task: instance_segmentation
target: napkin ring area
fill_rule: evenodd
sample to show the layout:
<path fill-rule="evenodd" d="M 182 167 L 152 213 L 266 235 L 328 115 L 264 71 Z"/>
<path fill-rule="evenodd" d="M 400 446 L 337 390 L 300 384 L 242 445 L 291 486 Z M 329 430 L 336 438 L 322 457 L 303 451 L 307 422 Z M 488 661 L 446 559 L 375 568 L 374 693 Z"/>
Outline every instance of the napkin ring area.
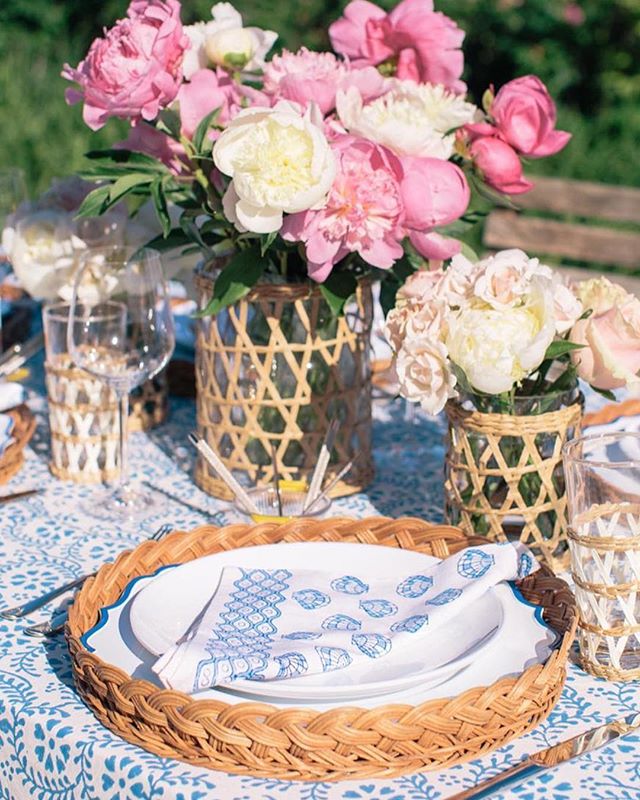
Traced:
<path fill-rule="evenodd" d="M 165 566 L 232 549 L 283 542 L 355 542 L 408 549 L 442 559 L 470 545 L 486 544 L 485 537 L 468 537 L 458 528 L 407 518 L 372 517 L 358 520 L 345 518 L 295 520 L 285 524 L 235 524 L 220 528 L 206 525 L 187 533 L 175 532 L 158 543 L 148 541 L 120 555 L 114 563 L 104 565 L 93 579 L 86 581 L 70 610 L 66 631 L 77 691 L 98 719 L 117 735 L 155 754 L 222 771 L 276 779 L 320 781 L 363 778 L 388 778 L 416 771 L 436 770 L 478 757 L 528 732 L 546 718 L 559 698 L 565 680 L 567 659 L 577 625 L 577 607 L 567 584 L 544 567 L 516 584 L 526 601 L 542 607 L 543 618 L 558 635 L 558 644 L 544 664 L 535 664 L 516 676 L 505 677 L 488 686 L 476 687 L 454 697 L 431 700 L 418 705 L 382 703 L 374 708 L 358 708 L 357 703 L 322 712 L 302 707 L 278 708 L 262 702 L 225 703 L 215 700 L 202 700 L 134 678 L 85 649 L 80 637 L 97 622 L 101 607 L 114 603 L 131 580 Z"/>

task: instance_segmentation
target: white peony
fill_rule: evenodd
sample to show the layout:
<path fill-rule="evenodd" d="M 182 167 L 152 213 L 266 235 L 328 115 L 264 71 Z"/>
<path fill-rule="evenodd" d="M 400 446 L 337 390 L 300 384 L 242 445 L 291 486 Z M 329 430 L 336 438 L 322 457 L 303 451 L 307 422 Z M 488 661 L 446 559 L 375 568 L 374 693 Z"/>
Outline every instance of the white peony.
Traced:
<path fill-rule="evenodd" d="M 21 219 L 12 227 L 6 229 L 3 233 L 3 244 L 7 252 L 15 273 L 24 289 L 36 299 L 49 300 L 57 298 L 60 287 L 70 280 L 79 262 L 79 257 L 86 248 L 86 244 L 76 235 L 73 217 L 71 213 L 58 209 L 43 209 L 23 214 Z"/>
<path fill-rule="evenodd" d="M 337 110 L 341 123 L 350 133 L 380 143 L 399 155 L 449 159 L 454 152 L 455 134 L 449 132 L 473 120 L 476 110 L 475 106 L 465 101 L 463 97 L 449 92 L 440 85 L 425 84 L 393 79 L 388 82 L 389 91 L 371 102 L 366 103 L 357 87 L 351 87 L 346 91 L 339 91 L 337 97 Z"/>
<path fill-rule="evenodd" d="M 238 229 L 261 233 L 277 232 L 283 223 L 283 212 L 292 213 L 321 207 L 333 182 L 336 168 L 334 156 L 322 128 L 322 120 L 316 117 L 318 111 L 313 105 L 303 114 L 297 105 L 281 100 L 274 108 L 254 107 L 240 112 L 220 135 L 213 148 L 213 158 L 217 168 L 232 179 L 223 199 L 225 213 Z"/>
<path fill-rule="evenodd" d="M 449 368 L 447 348 L 442 342 L 427 338 L 407 339 L 396 355 L 396 368 L 401 395 L 412 402 L 418 402 L 427 413 L 435 415 L 443 409 L 448 399 L 456 396 L 455 385 L 457 380 Z"/>
<path fill-rule="evenodd" d="M 451 359 L 463 370 L 473 389 L 490 394 L 499 394 L 507 391 L 533 373 L 544 359 L 547 348 L 554 338 L 556 331 L 552 283 L 542 276 L 534 276 L 531 281 L 527 298 L 523 305 L 508 307 L 500 310 L 487 306 L 480 307 L 466 306 L 458 313 L 450 328 L 446 343 Z"/>
<path fill-rule="evenodd" d="M 232 69 L 238 69 L 248 72 L 255 72 L 264 68 L 266 55 L 273 46 L 277 38 L 277 33 L 253 27 L 244 27 L 241 14 L 229 3 L 223 2 L 214 5 L 211 10 L 213 20 L 206 22 L 200 22 L 190 26 L 185 26 L 184 30 L 190 41 L 190 46 L 185 55 L 183 63 L 183 74 L 188 81 L 200 69 L 207 67 L 210 63 Z"/>

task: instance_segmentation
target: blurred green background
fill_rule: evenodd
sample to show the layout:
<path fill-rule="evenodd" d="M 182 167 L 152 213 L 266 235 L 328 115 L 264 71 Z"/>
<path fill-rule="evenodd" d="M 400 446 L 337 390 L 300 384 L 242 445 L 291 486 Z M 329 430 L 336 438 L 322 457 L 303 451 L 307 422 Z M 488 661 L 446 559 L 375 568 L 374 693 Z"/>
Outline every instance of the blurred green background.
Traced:
<path fill-rule="evenodd" d="M 467 33 L 464 47 L 466 60 L 465 76 L 476 103 L 490 82 L 497 87 L 520 74 L 539 74 L 559 103 L 559 125 L 575 135 L 567 149 L 556 157 L 529 164 L 529 171 L 640 186 L 640 75 L 636 67 L 640 58 L 640 0 L 436 0 L 436 8 L 454 18 Z M 31 192 L 42 191 L 53 177 L 69 174 L 81 166 L 84 151 L 114 142 L 125 128 L 113 121 L 102 131 L 94 135 L 82 124 L 80 107 L 68 108 L 64 100 L 65 81 L 59 76 L 63 62 L 78 63 L 93 38 L 125 12 L 129 0 L 3 0 L 0 6 L 0 166 L 19 165 L 25 169 Z M 297 3 L 281 0 L 237 0 L 246 23 L 277 30 L 280 36 L 277 46 L 322 48 L 328 45 L 326 29 L 346 4 L 340 0 L 301 0 Z M 183 22 L 208 18 L 212 0 L 183 0 Z M 396 3 L 386 0 L 379 4 L 389 9 Z"/>

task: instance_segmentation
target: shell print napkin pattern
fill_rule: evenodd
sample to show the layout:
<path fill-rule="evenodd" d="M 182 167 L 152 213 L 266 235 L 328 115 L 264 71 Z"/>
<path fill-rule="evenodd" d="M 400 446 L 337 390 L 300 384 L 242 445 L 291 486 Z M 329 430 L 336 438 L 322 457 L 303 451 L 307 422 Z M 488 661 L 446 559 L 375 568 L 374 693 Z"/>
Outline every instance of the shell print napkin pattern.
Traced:
<path fill-rule="evenodd" d="M 344 669 L 363 660 L 382 658 L 394 648 L 423 645 L 431 634 L 496 584 L 528 574 L 539 566 L 525 547 L 506 543 L 468 548 L 416 574 L 374 578 L 346 571 L 339 575 L 310 570 L 266 569 L 225 566 L 215 594 L 181 641 L 160 657 L 153 668 L 166 687 L 194 693 L 215 686 L 228 685 L 238 680 L 272 681 Z"/>

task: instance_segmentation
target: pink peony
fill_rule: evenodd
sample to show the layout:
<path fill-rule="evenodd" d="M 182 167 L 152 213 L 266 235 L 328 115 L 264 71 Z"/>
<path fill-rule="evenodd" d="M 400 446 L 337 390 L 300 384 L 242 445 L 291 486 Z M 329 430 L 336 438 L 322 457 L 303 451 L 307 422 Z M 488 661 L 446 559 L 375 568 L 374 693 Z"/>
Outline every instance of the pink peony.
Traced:
<path fill-rule="evenodd" d="M 367 98 L 376 96 L 382 92 L 384 87 L 384 80 L 378 71 L 371 67 L 360 69 L 351 69 L 349 65 L 328 52 L 313 52 L 304 47 L 295 53 L 284 50 L 281 56 L 276 56 L 266 66 L 264 72 L 264 91 L 275 98 L 289 100 L 305 106 L 310 102 L 316 102 L 325 116 L 336 107 L 336 95 L 339 90 L 345 90 L 350 86 L 357 86 Z"/>
<path fill-rule="evenodd" d="M 473 135 L 494 135 L 506 142 L 521 155 L 532 157 L 541 157 L 553 155 L 565 147 L 571 137 L 569 133 L 555 129 L 557 114 L 555 105 L 545 85 L 536 76 L 530 75 L 510 81 L 499 90 L 490 108 L 493 124 L 483 123 L 468 126 L 468 131 Z"/>
<path fill-rule="evenodd" d="M 403 209 L 400 191 L 402 168 L 397 158 L 384 148 L 366 140 L 343 136 L 331 143 L 338 162 L 337 174 L 325 205 L 322 209 L 302 212 L 286 217 L 281 233 L 285 240 L 305 242 L 310 277 L 319 282 L 326 280 L 334 265 L 349 253 L 356 252 L 370 265 L 388 270 L 404 252 L 398 241 L 402 235 L 400 224 Z"/>
<path fill-rule="evenodd" d="M 471 143 L 470 151 L 473 161 L 486 183 L 498 191 L 507 194 L 520 194 L 529 191 L 533 188 L 533 184 L 525 179 L 522 174 L 522 166 L 518 155 L 513 148 L 500 139 L 494 136 L 485 136 L 477 139 Z"/>
<path fill-rule="evenodd" d="M 398 78 L 443 85 L 454 92 L 461 93 L 465 91 L 465 85 L 460 79 L 464 67 L 461 45 L 465 35 L 453 20 L 441 13 L 434 12 L 432 0 L 403 0 L 388 14 L 368 0 L 352 0 L 345 9 L 344 15 L 330 26 L 329 32 L 333 47 L 338 52 L 350 58 L 355 66 L 376 65 L 389 61 L 396 64 L 395 73 Z"/>
<path fill-rule="evenodd" d="M 435 158 L 426 158 L 404 157 L 402 163 L 405 175 L 401 185 L 401 195 L 405 211 L 404 226 L 408 230 L 410 241 L 425 258 L 437 260 L 445 260 L 460 251 L 460 243 L 434 232 L 434 228 L 449 224 L 461 217 L 466 210 L 470 199 L 470 190 L 463 172 L 453 163 Z"/>
<path fill-rule="evenodd" d="M 174 174 L 179 174 L 185 165 L 186 155 L 183 146 L 166 134 L 144 121 L 135 121 L 126 140 L 114 144 L 114 149 L 122 149 L 145 154 L 157 159 L 169 167 Z"/>
<path fill-rule="evenodd" d="M 85 59 L 75 69 L 66 63 L 62 76 L 79 84 L 79 89 L 67 89 L 66 100 L 71 104 L 84 100 L 83 117 L 87 125 L 94 130 L 101 128 L 110 117 L 153 120 L 177 95 L 182 78 L 182 59 L 190 41 L 184 33 L 180 19 L 180 3 L 176 0 L 133 0 L 128 9 L 126 18 L 119 21 L 100 38 L 94 40 Z"/>
<path fill-rule="evenodd" d="M 198 125 L 205 116 L 217 108 L 221 109 L 217 119 L 218 124 L 224 125 L 240 111 L 243 98 L 241 87 L 231 78 L 227 72 L 221 69 L 217 71 L 202 69 L 193 75 L 190 82 L 183 84 L 179 91 L 177 98 L 181 122 L 182 132 L 188 139 L 192 137 Z"/>

